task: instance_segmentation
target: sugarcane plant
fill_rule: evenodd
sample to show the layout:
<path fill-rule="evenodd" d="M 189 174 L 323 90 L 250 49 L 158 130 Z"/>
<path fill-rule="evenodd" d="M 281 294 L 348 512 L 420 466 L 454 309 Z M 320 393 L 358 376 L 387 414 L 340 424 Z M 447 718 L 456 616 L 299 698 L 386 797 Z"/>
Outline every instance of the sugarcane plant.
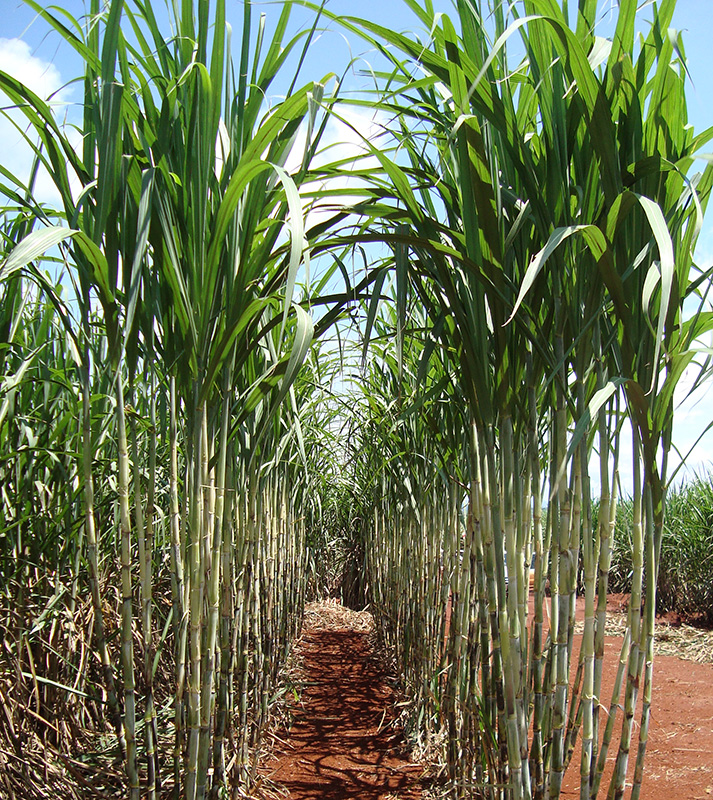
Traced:
<path fill-rule="evenodd" d="M 149 797 L 157 797 L 167 778 L 159 754 L 172 718 L 174 796 L 216 796 L 227 783 L 249 782 L 254 771 L 250 756 L 266 720 L 270 689 L 298 619 L 304 590 L 302 524 L 294 523 L 293 497 L 296 408 L 291 386 L 309 350 L 314 330 L 308 303 L 298 304 L 295 285 L 309 253 L 297 185 L 305 179 L 325 125 L 326 83 L 289 81 L 286 99 L 266 106 L 266 97 L 287 56 L 295 51 L 300 65 L 314 28 L 288 35 L 290 5 L 284 5 L 270 40 L 263 17 L 254 21 L 252 5 L 245 3 L 240 57 L 235 78 L 224 2 L 198 2 L 173 9 L 172 36 L 148 4 L 116 1 L 105 7 L 93 2 L 84 21 L 29 3 L 82 59 L 85 67 L 80 151 L 46 102 L 10 74 L 0 74 L 0 88 L 25 118 L 27 142 L 59 193 L 58 207 L 49 214 L 20 178 L 3 167 L 3 192 L 14 200 L 28 234 L 33 227 L 52 244 L 67 239 L 60 254 L 74 289 L 70 327 L 77 370 L 70 394 L 81 413 L 75 479 L 81 489 L 82 524 L 76 546 L 86 559 L 98 654 L 131 797 L 138 798 L 142 780 Z M 103 509 L 97 506 L 98 462 L 113 463 L 114 552 L 101 548 Z M 106 616 L 115 590 L 120 595 L 120 635 L 109 640 Z M 154 677 L 166 662 L 173 671 L 173 690 L 159 689 L 163 705 L 160 721 Z M 108 583 L 101 561 L 120 564 L 121 589 Z M 171 607 L 157 606 L 156 591 L 171 585 Z M 105 396 L 111 404 L 111 422 L 97 418 Z M 6 284 L 9 297 L 20 297 L 16 278 Z M 225 755 L 228 737 L 235 743 L 236 757 Z"/>
<path fill-rule="evenodd" d="M 693 251 L 710 189 L 711 168 L 691 176 L 695 156 L 710 138 L 710 131 L 696 136 L 686 121 L 684 50 L 679 35 L 669 30 L 675 6 L 672 1 L 654 8 L 637 41 L 636 2 L 621 2 L 610 38 L 597 36 L 597 2 L 580 1 L 572 28 L 566 3 L 532 1 L 518 4 L 457 3 L 457 24 L 428 3 L 408 2 L 428 33 L 425 41 L 382 28 L 365 19 L 340 18 L 343 25 L 367 38 L 391 60 L 376 105 L 393 118 L 399 156 L 373 151 L 383 170 L 374 181 L 374 228 L 392 248 L 399 320 L 393 346 L 399 349 L 406 293 L 416 293 L 428 310 L 439 352 L 448 355 L 448 374 L 468 407 L 451 434 L 451 453 L 467 454 L 468 513 L 453 574 L 450 659 L 429 691 L 446 686 L 438 702 L 447 736 L 448 762 L 457 796 L 558 797 L 580 738 L 580 797 L 599 796 L 608 752 L 616 748 L 616 767 L 609 780 L 608 796 L 622 797 L 628 779 L 639 797 L 650 716 L 656 581 L 676 386 L 711 322 L 698 298 L 711 273 L 693 265 Z M 616 511 L 618 449 L 625 434 L 633 439 L 634 587 L 619 676 L 608 709 L 601 688 L 608 571 Z M 433 654 L 441 645 L 424 621 L 437 596 L 392 575 L 401 582 L 380 620 L 385 635 L 402 642 L 398 608 L 414 603 L 420 623 L 415 639 Z M 382 556 L 395 564 L 422 546 L 422 530 L 407 520 L 390 527 L 400 541 Z M 575 647 L 575 602 L 581 569 L 586 611 L 582 646 Z M 601 495 L 597 529 L 592 528 L 590 468 L 596 462 Z M 406 488 L 413 481 L 383 468 L 383 482 Z M 634 772 L 630 768 L 637 701 L 641 713 Z M 527 606 L 529 564 L 534 566 L 534 608 Z M 613 733 L 619 705 L 623 708 L 617 737 Z M 447 726 L 449 703 L 459 721 Z M 516 40 L 518 60 L 507 57 Z"/>

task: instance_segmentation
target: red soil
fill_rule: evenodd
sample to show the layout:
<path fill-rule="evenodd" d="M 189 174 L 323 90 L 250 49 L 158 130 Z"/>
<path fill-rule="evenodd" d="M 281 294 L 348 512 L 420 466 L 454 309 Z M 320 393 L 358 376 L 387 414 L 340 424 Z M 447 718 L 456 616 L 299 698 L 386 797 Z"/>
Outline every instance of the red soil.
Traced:
<path fill-rule="evenodd" d="M 402 748 L 403 739 L 395 725 L 393 711 L 394 695 L 376 661 L 371 658 L 367 633 L 343 629 L 339 630 L 305 630 L 302 642 L 302 652 L 307 680 L 288 740 L 275 754 L 277 761 L 265 766 L 263 773 L 268 779 L 284 787 L 290 800 L 341 800 L 346 797 L 367 800 L 415 800 L 420 797 L 419 778 L 422 769 L 409 761 Z"/>
<path fill-rule="evenodd" d="M 642 800 L 710 800 L 713 796 L 713 666 L 686 661 L 670 656 L 656 656 L 654 666 L 651 718 L 641 793 Z M 622 640 L 611 636 L 606 643 L 603 680 L 603 697 L 607 710 Z M 580 753 L 576 752 L 571 766 L 566 774 L 562 798 L 579 798 L 578 759 Z M 600 793 L 603 798 L 618 750 L 612 746 L 608 759 L 608 768 Z M 626 786 L 631 785 L 637 749 L 632 746 Z M 638 741 L 641 702 L 635 718 L 634 738 Z M 619 710 L 617 724 L 620 728 L 621 714 Z"/>
<path fill-rule="evenodd" d="M 651 718 L 641 793 L 642 800 L 711 800 L 713 796 L 713 664 L 703 664 L 666 655 L 655 655 L 654 663 Z M 608 710 L 622 642 L 620 637 L 606 636 L 602 686 L 602 705 Z M 580 797 L 578 771 L 579 753 L 577 749 L 570 768 L 565 775 L 562 798 L 576 798 Z M 641 696 L 638 697 L 625 795 L 629 795 L 635 764 L 641 713 Z M 617 753 L 618 740 L 614 740 L 610 749 L 600 795 L 604 798 Z M 610 596 L 607 605 L 608 612 L 624 612 L 627 607 L 628 596 Z M 669 623 L 668 618 L 658 620 L 657 631 L 660 635 Z M 583 619 L 583 608 L 578 600 L 577 619 Z M 622 711 L 618 710 L 616 730 L 620 730 Z M 581 643 L 581 635 L 575 647 L 576 654 Z M 674 625 L 681 620 L 673 619 Z"/>
<path fill-rule="evenodd" d="M 393 705 L 394 695 L 384 675 L 370 655 L 368 634 L 347 629 L 306 629 L 301 642 L 307 680 L 289 737 L 276 751 L 273 762 L 263 767 L 262 774 L 284 789 L 284 796 L 296 800 L 358 798 L 362 800 L 416 800 L 422 795 L 419 780 L 422 770 L 409 761 L 403 750 L 403 740 L 394 723 Z M 713 664 L 699 664 L 669 656 L 655 657 L 652 715 L 641 800 L 713 800 Z M 602 703 L 607 711 L 622 639 L 607 636 L 603 682 Z M 565 776 L 562 798 L 579 798 L 578 752 Z M 613 741 L 608 769 L 599 794 L 604 798 L 617 748 Z M 637 750 L 633 746 L 630 760 L 629 781 L 632 775 Z M 640 701 L 636 716 L 634 739 L 638 740 Z"/>

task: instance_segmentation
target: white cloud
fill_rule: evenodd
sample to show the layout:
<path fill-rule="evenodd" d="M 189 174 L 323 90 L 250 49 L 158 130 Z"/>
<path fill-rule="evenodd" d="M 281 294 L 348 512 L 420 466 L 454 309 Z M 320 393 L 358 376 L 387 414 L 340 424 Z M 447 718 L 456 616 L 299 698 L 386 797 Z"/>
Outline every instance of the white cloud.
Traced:
<path fill-rule="evenodd" d="M 24 85 L 44 100 L 51 99 L 53 104 L 66 104 L 69 90 L 63 89 L 61 76 L 56 67 L 52 64 L 32 55 L 30 47 L 27 43 L 20 39 L 12 39 L 0 38 L 0 69 L 22 81 Z"/>
<path fill-rule="evenodd" d="M 367 183 L 361 176 L 349 174 L 355 170 L 363 171 L 380 168 L 379 160 L 372 153 L 371 147 L 386 147 L 387 135 L 384 115 L 374 112 L 339 108 L 339 116 L 333 115 L 329 117 L 317 151 L 310 162 L 310 169 L 317 171 L 331 164 L 339 164 L 339 174 L 335 177 L 329 176 L 303 183 L 297 187 L 301 198 L 304 229 L 306 234 L 313 227 L 330 219 L 342 209 L 351 207 L 363 198 L 356 191 Z M 307 125 L 303 123 L 283 168 L 291 175 L 297 174 L 303 161 L 307 144 Z M 309 247 L 311 242 L 307 240 L 303 269 L 299 279 L 309 283 L 312 270 L 310 266 Z M 315 127 L 320 124 L 318 117 Z"/>
<path fill-rule="evenodd" d="M 359 201 L 360 197 L 355 191 L 366 184 L 362 178 L 348 175 L 350 171 L 377 169 L 380 161 L 371 153 L 371 147 L 380 148 L 380 143 L 385 141 L 385 118 L 378 113 L 353 109 L 339 109 L 339 116 L 330 116 L 317 153 L 312 161 L 312 166 L 317 169 L 332 163 L 340 163 L 341 175 L 305 185 L 302 190 L 306 215 L 305 225 L 307 229 L 329 218 L 340 208 L 348 207 Z M 287 170 L 293 172 L 298 169 L 306 143 L 306 131 L 302 130 L 287 164 Z"/>
<path fill-rule="evenodd" d="M 0 38 L 0 69 L 14 77 L 51 106 L 59 122 L 68 113 L 72 90 L 64 86 L 61 74 L 53 64 L 33 55 L 28 44 L 20 39 Z M 23 184 L 29 180 L 33 161 L 33 151 L 23 132 L 36 144 L 37 140 L 25 116 L 21 111 L 11 108 L 11 102 L 7 96 L 0 92 L 0 102 L 6 111 L 0 118 L 0 139 L 3 143 L 2 162 Z M 60 197 L 53 181 L 45 170 L 41 169 L 37 176 L 33 193 L 38 201 L 51 205 L 58 205 Z M 65 132 L 74 147 L 78 147 L 81 140 L 80 133 L 68 127 Z"/>

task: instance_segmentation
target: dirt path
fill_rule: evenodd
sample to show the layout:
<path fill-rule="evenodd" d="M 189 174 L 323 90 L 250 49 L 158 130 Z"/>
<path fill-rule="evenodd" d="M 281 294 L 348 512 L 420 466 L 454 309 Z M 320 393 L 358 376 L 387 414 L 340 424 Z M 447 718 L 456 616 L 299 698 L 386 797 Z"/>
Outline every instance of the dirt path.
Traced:
<path fill-rule="evenodd" d="M 421 796 L 419 784 L 420 767 L 410 762 L 403 748 L 402 736 L 395 725 L 393 710 L 394 694 L 377 664 L 371 657 L 367 622 L 362 630 L 353 630 L 354 620 L 340 626 L 340 618 L 353 613 L 335 606 L 332 614 L 320 612 L 320 619 L 307 619 L 300 652 L 305 681 L 288 739 L 277 748 L 271 763 L 265 765 L 263 776 L 286 791 L 284 796 L 294 800 L 342 800 L 347 797 L 369 800 L 416 800 Z"/>

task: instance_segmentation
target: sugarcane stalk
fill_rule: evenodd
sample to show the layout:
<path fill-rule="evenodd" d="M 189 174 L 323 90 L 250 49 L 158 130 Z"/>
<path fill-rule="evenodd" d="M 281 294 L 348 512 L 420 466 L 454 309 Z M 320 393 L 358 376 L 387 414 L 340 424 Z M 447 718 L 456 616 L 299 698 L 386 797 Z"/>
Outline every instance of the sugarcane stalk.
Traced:
<path fill-rule="evenodd" d="M 133 611 L 131 557 L 131 528 L 129 494 L 130 465 L 129 460 L 125 416 L 123 385 L 120 364 L 115 377 L 118 460 L 118 475 L 117 490 L 119 501 L 119 513 L 121 549 L 122 621 L 122 668 L 124 684 L 124 720 L 126 740 L 126 770 L 129 783 L 129 800 L 139 800 L 139 777 L 136 760 L 136 708 L 133 643 Z"/>
<path fill-rule="evenodd" d="M 613 542 L 612 509 L 609 474 L 610 436 L 606 406 L 602 406 L 598 413 L 599 467 L 600 485 L 600 495 L 595 550 L 591 556 L 596 560 L 597 600 L 595 615 L 594 668 L 591 680 L 591 690 L 593 697 L 592 722 L 592 745 L 590 775 L 590 784 L 594 785 L 591 773 L 597 762 L 600 722 L 600 710 L 602 706 L 601 688 L 606 620 L 606 600 Z M 601 355 L 601 329 L 598 324 L 595 328 L 594 344 L 597 367 L 597 389 L 601 390 L 605 386 L 604 373 Z"/>
<path fill-rule="evenodd" d="M 198 749 L 200 729 L 200 708 L 203 608 L 204 565 L 203 536 L 204 507 L 203 458 L 203 439 L 204 423 L 207 412 L 205 404 L 196 406 L 193 418 L 193 436 L 192 463 L 190 490 L 190 539 L 187 549 L 190 576 L 189 622 L 190 640 L 190 668 L 188 682 L 188 749 L 185 779 L 186 800 L 196 800 Z"/>
<path fill-rule="evenodd" d="M 201 723 L 198 758 L 197 797 L 201 800 L 205 797 L 211 742 L 211 718 L 218 626 L 220 614 L 221 556 L 223 545 L 226 484 L 226 469 L 231 398 L 229 390 L 229 377 L 227 370 L 223 383 L 223 403 L 220 436 L 218 447 L 218 465 L 216 481 L 216 494 L 215 517 L 211 524 L 213 532 L 207 589 L 207 631 L 205 651 L 206 657 L 201 694 Z M 207 450 L 207 441 L 203 447 Z"/>
<path fill-rule="evenodd" d="M 598 537 L 592 530 L 589 491 L 588 486 L 583 494 L 587 506 L 582 533 L 585 592 L 585 620 L 582 644 L 582 653 L 584 668 L 582 695 L 582 750 L 580 766 L 580 800 L 588 800 L 595 749 L 594 705 L 599 703 L 598 696 L 599 689 L 595 685 L 595 601 L 598 555 Z M 587 465 L 586 449 L 580 445 L 578 454 L 582 460 L 581 472 L 587 484 Z M 583 412 L 583 385 L 580 383 L 580 407 Z"/>
<path fill-rule="evenodd" d="M 224 526 L 221 573 L 221 593 L 220 662 L 220 678 L 216 703 L 216 720 L 214 742 L 213 764 L 214 778 L 212 792 L 212 797 L 217 799 L 220 788 L 226 780 L 225 769 L 225 740 L 228 729 L 232 708 L 230 701 L 230 678 L 233 673 L 234 651 L 231 647 L 231 622 L 233 618 L 235 601 L 233 576 L 234 560 L 233 556 L 236 548 L 235 535 L 235 524 L 236 504 L 234 500 L 234 492 L 226 492 L 223 514 Z M 232 486 L 233 469 L 229 465 L 227 483 Z"/>
<path fill-rule="evenodd" d="M 565 370 L 563 336 L 558 330 L 555 335 L 555 357 L 561 365 L 559 378 L 555 386 L 555 399 L 554 426 L 555 446 L 553 450 L 553 467 L 560 473 L 553 483 L 552 494 L 557 496 L 556 513 L 552 522 L 557 524 L 557 535 L 553 534 L 551 575 L 552 607 L 551 629 L 552 645 L 551 668 L 555 683 L 553 702 L 551 737 L 552 750 L 548 797 L 552 800 L 559 798 L 564 770 L 564 747 L 566 716 L 569 688 L 569 655 L 567 647 L 568 637 L 570 564 L 569 559 L 570 522 L 570 496 L 565 478 L 565 460 L 567 451 L 566 432 L 567 427 L 564 388 L 567 384 Z M 560 297 L 555 295 L 556 318 L 561 307 Z"/>
<path fill-rule="evenodd" d="M 628 663 L 624 713 L 620 743 L 614 770 L 608 794 L 609 800 L 619 800 L 623 798 L 631 744 L 635 710 L 639 689 L 641 666 L 641 616 L 644 555 L 642 512 L 641 446 L 639 432 L 634 424 L 632 428 L 633 452 L 633 509 L 632 532 L 632 587 L 628 615 L 628 627 L 631 632 L 631 644 Z"/>
<path fill-rule="evenodd" d="M 646 522 L 646 594 L 644 612 L 645 667 L 642 700 L 641 722 L 632 790 L 631 800 L 639 800 L 643 778 L 644 760 L 648 743 L 648 737 L 651 713 L 653 677 L 654 649 L 654 638 L 658 568 L 660 561 L 660 550 L 663 533 L 663 491 L 658 481 L 649 479 L 646 483 L 645 492 Z"/>
<path fill-rule="evenodd" d="M 155 745 L 153 737 L 154 730 L 151 723 L 153 715 L 152 693 L 151 624 L 151 554 L 147 553 L 141 472 L 136 419 L 137 414 L 133 411 L 129 417 L 133 465 L 134 503 L 134 524 L 138 545 L 140 590 L 139 598 L 141 612 L 141 626 L 144 645 L 143 662 L 142 666 L 147 693 L 144 732 L 147 760 L 147 793 L 150 800 L 154 800 L 156 794 Z"/>
<path fill-rule="evenodd" d="M 170 502 L 170 559 L 175 657 L 176 685 L 174 699 L 174 725 L 175 731 L 173 753 L 174 799 L 179 800 L 182 780 L 181 770 L 184 735 L 183 725 L 184 695 L 186 671 L 187 617 L 185 613 L 185 591 L 183 549 L 181 543 L 181 514 L 178 490 L 178 443 L 176 386 L 175 377 L 171 376 L 169 384 L 169 437 L 170 455 L 169 488 Z"/>
<path fill-rule="evenodd" d="M 116 689 L 113 667 L 107 644 L 105 622 L 102 608 L 94 504 L 94 490 L 92 468 L 93 455 L 91 421 L 91 391 L 89 375 L 89 348 L 85 346 L 80 372 L 82 384 L 82 465 L 84 496 L 84 528 L 87 544 L 87 558 L 91 599 L 94 616 L 97 649 L 99 653 L 112 723 L 115 731 L 122 760 L 126 758 L 126 744 L 121 712 Z"/>
<path fill-rule="evenodd" d="M 508 571 L 507 616 L 503 621 L 501 612 L 501 631 L 507 630 L 507 644 L 503 643 L 503 655 L 508 724 L 508 758 L 514 799 L 530 798 L 530 787 L 527 737 L 522 741 L 524 723 L 523 694 L 523 673 L 520 634 L 519 593 L 524 579 L 523 574 L 524 564 L 521 560 L 516 535 L 514 516 L 515 469 L 512 418 L 508 413 L 501 418 L 502 438 L 501 450 L 503 497 L 503 524 Z"/>
<path fill-rule="evenodd" d="M 157 718 L 154 701 L 154 691 L 153 687 L 154 673 L 153 667 L 154 653 L 152 630 L 153 608 L 153 558 L 155 542 L 155 501 L 157 454 L 157 430 L 156 407 L 157 395 L 154 369 L 150 371 L 149 424 L 150 428 L 147 495 L 146 504 L 146 534 L 145 539 L 146 575 L 148 579 L 143 598 L 144 606 L 144 615 L 143 619 L 144 629 L 148 634 L 143 638 L 146 644 L 145 661 L 145 679 L 147 683 L 147 724 L 151 729 L 151 741 L 155 752 L 148 755 L 150 768 L 153 763 L 153 776 L 149 775 L 149 786 L 153 781 L 157 794 L 161 788 L 161 775 L 156 750 L 158 743 Z"/>
<path fill-rule="evenodd" d="M 620 652 L 619 662 L 613 688 L 607 721 L 603 735 L 596 768 L 593 776 L 589 799 L 594 800 L 598 795 L 615 726 L 617 712 L 620 708 L 621 691 L 629 660 L 631 637 L 631 629 L 626 628 Z"/>
<path fill-rule="evenodd" d="M 544 796 L 544 770 L 542 729 L 544 709 L 544 698 L 542 690 L 543 678 L 543 637 L 544 619 L 543 608 L 546 601 L 544 594 L 546 571 L 544 563 L 545 555 L 542 524 L 542 492 L 540 484 L 540 450 L 538 440 L 538 414 L 536 389 L 532 356 L 528 352 L 528 390 L 529 430 L 528 451 L 531 468 L 531 493 L 533 505 L 533 521 L 532 538 L 534 550 L 534 595 L 533 602 L 534 618 L 531 624 L 531 643 L 529 649 L 529 674 L 528 684 L 533 698 L 532 715 L 532 741 L 530 749 L 530 768 L 533 796 L 538 800 Z"/>

